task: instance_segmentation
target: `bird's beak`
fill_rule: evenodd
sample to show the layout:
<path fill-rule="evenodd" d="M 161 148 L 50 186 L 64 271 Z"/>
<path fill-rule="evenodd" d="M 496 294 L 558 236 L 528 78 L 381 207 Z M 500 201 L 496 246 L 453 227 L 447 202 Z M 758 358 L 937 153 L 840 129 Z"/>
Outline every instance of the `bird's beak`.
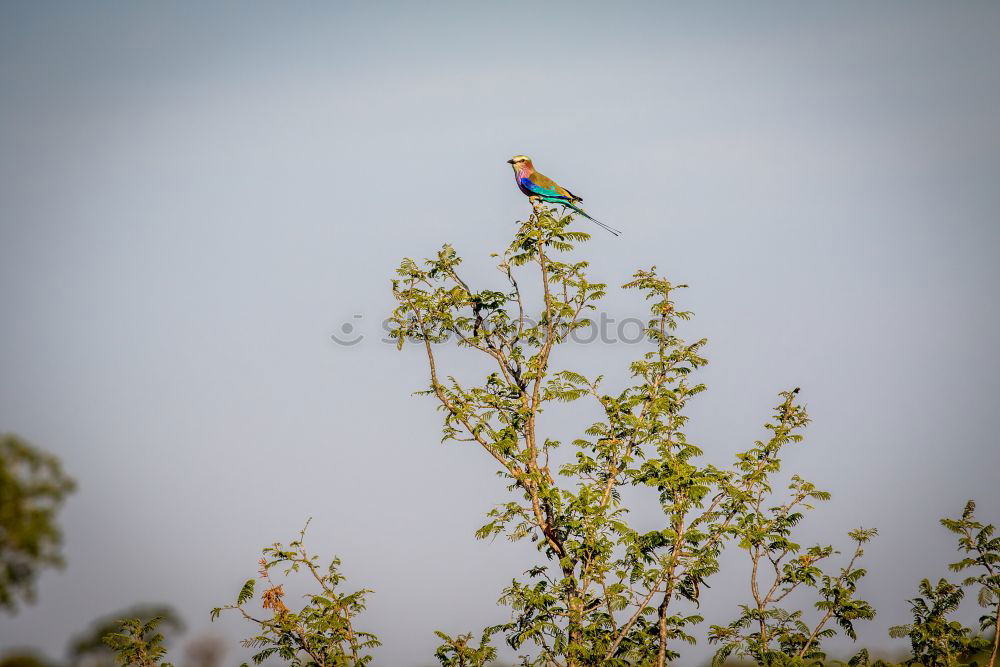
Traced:
<path fill-rule="evenodd" d="M 506 162 L 509 164 L 514 164 L 514 160 L 512 159 L 511 159 Z"/>

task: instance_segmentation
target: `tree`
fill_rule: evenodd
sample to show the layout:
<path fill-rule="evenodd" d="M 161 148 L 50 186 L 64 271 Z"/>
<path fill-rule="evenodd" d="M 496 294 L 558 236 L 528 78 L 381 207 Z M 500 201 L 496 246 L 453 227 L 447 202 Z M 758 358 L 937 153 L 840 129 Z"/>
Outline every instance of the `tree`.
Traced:
<path fill-rule="evenodd" d="M 183 632 L 185 628 L 183 621 L 173 608 L 165 604 L 138 604 L 99 618 L 92 622 L 88 630 L 74 637 L 69 644 L 68 653 L 72 664 L 93 667 L 114 664 L 114 651 L 106 642 L 107 636 L 121 631 L 123 618 L 139 624 L 144 624 L 151 619 L 159 619 L 156 624 L 156 632 L 162 635 L 161 644 L 169 640 L 173 634 Z"/>
<path fill-rule="evenodd" d="M 976 573 L 963 580 L 963 586 L 977 585 L 979 589 L 977 595 L 978 604 L 990 611 L 980 619 L 981 630 L 993 629 L 993 637 L 988 665 L 992 667 L 996 664 L 1000 642 L 1000 537 L 995 536 L 995 527 L 991 524 L 983 524 L 975 519 L 976 503 L 969 499 L 960 519 L 941 518 L 942 525 L 959 536 L 959 550 L 967 554 L 965 558 L 949 566 L 955 573 L 971 569 Z"/>
<path fill-rule="evenodd" d="M 912 657 L 907 661 L 908 665 L 918 664 L 927 667 L 950 667 L 960 664 L 960 658 L 985 648 L 987 644 L 983 639 L 973 636 L 971 630 L 957 621 L 949 620 L 948 616 L 958 609 L 964 596 L 964 590 L 942 578 L 935 586 L 926 579 L 921 581 L 918 588 L 919 596 L 910 600 L 913 623 L 890 628 L 889 634 L 893 637 L 908 637 L 911 642 Z"/>
<path fill-rule="evenodd" d="M 125 667 L 173 667 L 170 663 L 158 661 L 166 655 L 166 649 L 163 645 L 164 637 L 156 628 L 163 619 L 158 616 L 146 621 L 136 618 L 119 620 L 119 630 L 108 634 L 104 637 L 104 641 L 116 654 L 116 662 Z"/>
<path fill-rule="evenodd" d="M 255 598 L 256 580 L 251 578 L 245 582 L 233 604 L 213 609 L 210 616 L 214 621 L 224 610 L 234 610 L 258 627 L 257 634 L 243 642 L 244 647 L 257 649 L 252 661 L 259 664 L 275 654 L 293 666 L 324 667 L 342 667 L 368 664 L 372 658 L 364 652 L 381 645 L 375 635 L 354 629 L 354 620 L 365 608 L 365 599 L 370 590 L 364 589 L 350 593 L 342 593 L 337 590 L 345 579 L 339 570 L 340 560 L 335 557 L 324 571 L 319 564 L 318 557 L 308 554 L 304 542 L 307 523 L 297 538 L 286 547 L 279 543 L 263 549 L 259 564 L 259 578 L 268 586 L 258 595 L 263 612 L 270 612 L 270 618 L 254 616 L 246 606 Z M 294 612 L 285 605 L 283 585 L 273 583 L 271 570 L 282 565 L 284 576 L 300 572 L 308 573 L 319 587 L 318 591 L 307 596 L 308 602 L 300 611 Z"/>
<path fill-rule="evenodd" d="M 452 637 L 440 631 L 434 632 L 444 643 L 438 647 L 435 656 L 443 667 L 482 667 L 496 659 L 497 654 L 495 648 L 489 645 L 489 633 L 484 633 L 479 642 L 479 647 L 474 646 L 472 633 Z"/>
<path fill-rule="evenodd" d="M 9 654 L 0 658 L 0 667 L 54 667 L 42 657 L 33 653 L 19 653 Z"/>
<path fill-rule="evenodd" d="M 553 354 L 576 331 L 591 325 L 588 315 L 607 288 L 587 277 L 588 264 L 567 255 L 589 235 L 570 229 L 571 218 L 538 206 L 500 258 L 501 288 L 474 289 L 458 275 L 462 260 L 450 245 L 423 263 L 405 258 L 392 285 L 396 300 L 391 333 L 401 347 L 408 342 L 419 346 L 427 357 L 430 385 L 423 393 L 435 397 L 444 413 L 443 439 L 473 444 L 494 459 L 512 497 L 492 510 L 478 538 L 506 535 L 511 540 L 530 539 L 542 557 L 522 581 L 515 578 L 499 599 L 513 610 L 511 620 L 487 630 L 504 634 L 511 648 L 535 647 L 525 664 L 590 665 L 663 664 L 678 657 L 677 644 L 694 641 L 689 628 L 702 620 L 696 611 L 704 582 L 718 570 L 718 557 L 725 544 L 744 530 L 739 524 L 757 500 L 770 494 L 770 477 L 780 469 L 782 448 L 799 440 L 808 419 L 795 390 L 783 392 L 768 428 L 769 435 L 739 454 L 731 470 L 699 462 L 702 451 L 685 437 L 683 408 L 706 387 L 691 378 L 704 363 L 704 338 L 687 344 L 675 331 L 691 315 L 674 304 L 675 285 L 652 269 L 637 271 L 623 288 L 640 290 L 651 302 L 651 317 L 645 330 L 652 349 L 631 365 L 632 385 L 615 391 L 604 390 L 601 378 L 553 368 Z M 593 400 L 602 416 L 571 443 L 573 454 L 558 465 L 559 440 L 546 436 L 540 417 L 549 403 Z M 642 533 L 630 525 L 620 491 L 630 485 L 656 490 L 665 519 L 661 529 Z M 474 381 L 461 380 L 440 368 L 436 346 L 454 340 L 460 348 L 482 355 L 494 369 Z M 540 302 L 534 314 L 521 282 L 528 267 L 533 267 Z"/>
<path fill-rule="evenodd" d="M 41 570 L 48 567 L 63 567 L 64 561 L 61 551 L 62 532 L 56 520 L 57 513 L 65 499 L 76 487 L 75 482 L 64 473 L 59 459 L 36 448 L 13 435 L 0 435 L 0 607 L 12 613 L 16 612 L 19 598 L 32 603 L 35 598 L 35 585 Z"/>
<path fill-rule="evenodd" d="M 864 552 L 862 547 L 878 533 L 873 529 L 856 529 L 849 534 L 855 545 L 851 558 L 836 576 L 822 572 L 821 563 L 837 553 L 831 545 L 816 545 L 804 550 L 791 539 L 792 529 L 804 518 L 804 510 L 813 509 L 808 500 L 826 500 L 830 495 L 795 475 L 790 486 L 791 494 L 788 502 L 764 511 L 762 505 L 763 493 L 751 503 L 749 510 L 740 522 L 741 546 L 748 551 L 752 565 L 750 587 L 754 604 L 741 605 L 741 615 L 728 626 L 712 626 L 708 641 L 721 644 L 713 662 L 722 663 L 732 654 L 751 658 L 762 666 L 822 664 L 826 658 L 821 649 L 821 641 L 837 633 L 827 623 L 833 619 L 850 638 L 856 640 L 854 621 L 874 618 L 875 611 L 868 602 L 856 598 L 858 582 L 866 575 L 866 570 L 856 566 Z M 807 624 L 802 610 L 789 611 L 777 605 L 798 589 L 814 589 L 819 598 L 814 604 L 821 617 L 811 625 Z M 854 659 L 856 665 L 867 658 L 867 652 L 863 650 Z"/>

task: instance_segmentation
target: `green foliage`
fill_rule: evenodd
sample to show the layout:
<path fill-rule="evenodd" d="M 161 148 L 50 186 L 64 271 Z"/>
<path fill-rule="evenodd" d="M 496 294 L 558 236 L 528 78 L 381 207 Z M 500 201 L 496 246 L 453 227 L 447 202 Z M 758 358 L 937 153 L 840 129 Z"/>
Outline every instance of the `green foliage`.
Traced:
<path fill-rule="evenodd" d="M 738 545 L 750 558 L 750 600 L 729 625 L 711 625 L 708 640 L 719 645 L 714 664 L 738 658 L 769 667 L 893 667 L 862 649 L 846 662 L 827 659 L 822 643 L 840 632 L 856 641 L 855 624 L 876 615 L 857 590 L 867 571 L 858 564 L 876 530 L 859 528 L 848 533 L 854 545 L 840 568 L 829 567 L 839 552 L 827 543 L 804 547 L 793 536 L 814 502 L 828 500 L 831 494 L 792 474 L 787 496 L 773 491 L 786 447 L 799 443 L 809 419 L 795 389 L 782 392 L 762 436 L 722 468 L 701 461 L 702 449 L 687 439 L 685 407 L 706 388 L 694 376 L 705 363 L 705 338 L 687 343 L 677 331 L 692 315 L 676 306 L 677 286 L 652 269 L 636 271 L 623 289 L 643 292 L 651 313 L 644 329 L 648 349 L 629 366 L 630 381 L 611 389 L 601 378 L 554 366 L 554 354 L 575 332 L 592 324 L 588 317 L 608 288 L 587 278 L 588 264 L 571 254 L 589 235 L 569 229 L 572 218 L 538 206 L 499 259 L 501 287 L 474 290 L 458 275 L 462 260 L 449 245 L 424 262 L 403 259 L 392 286 L 397 303 L 390 332 L 399 345 L 416 344 L 427 356 L 430 384 L 422 394 L 436 398 L 443 413 L 443 438 L 479 448 L 495 461 L 508 495 L 490 511 L 476 537 L 529 541 L 538 555 L 537 563 L 501 591 L 500 602 L 510 608 L 510 620 L 484 629 L 480 635 L 435 633 L 442 643 L 433 654 L 442 666 L 483 667 L 497 659 L 490 638 L 498 633 L 521 654 L 521 666 L 658 666 L 681 661 L 681 646 L 694 643 L 701 599 L 726 545 Z M 232 604 L 212 609 L 211 619 L 233 610 L 255 626 L 255 634 L 243 642 L 257 665 L 277 660 L 298 667 L 345 667 L 371 664 L 379 639 L 354 627 L 370 590 L 343 593 L 339 558 L 324 568 L 303 544 L 308 522 L 294 541 L 263 548 L 258 577 L 245 580 Z M 959 518 L 940 521 L 957 536 L 962 558 L 949 567 L 967 575 L 961 585 L 923 580 L 911 605 L 912 623 L 891 628 L 890 636 L 909 638 L 913 655 L 905 664 L 939 667 L 996 663 L 1000 625 L 1000 540 L 993 525 L 977 521 L 971 500 Z M 74 485 L 53 458 L 8 435 L 0 441 L 0 605 L 14 611 L 16 595 L 31 600 L 38 567 L 61 564 L 55 512 Z M 168 667 L 163 627 L 181 628 L 176 616 L 166 607 L 138 607 L 102 620 L 70 646 L 71 658 L 87 659 L 110 647 L 118 664 L 137 667 Z M 567 445 L 545 434 L 542 417 L 547 406 L 586 400 L 599 416 Z M 439 367 L 436 348 L 450 342 L 489 361 L 489 370 L 472 381 L 445 374 Z M 631 524 L 623 491 L 632 486 L 655 494 L 662 516 L 655 530 L 641 531 Z M 974 586 L 983 614 L 979 627 L 994 634 L 991 642 L 950 618 L 964 600 L 964 586 Z M 315 586 L 298 612 L 286 606 L 284 586 L 271 579 L 276 567 L 286 579 L 296 573 Z M 16 655 L 0 661 L 0 667 L 36 667 L 44 663 L 33 657 Z M 217 641 L 200 652 L 202 664 L 215 664 L 221 654 Z M 803 595 L 812 599 L 811 608 L 794 608 Z M 537 289 L 521 289 L 526 272 Z"/>
<path fill-rule="evenodd" d="M 894 664 L 881 659 L 877 659 L 872 663 L 869 652 L 867 649 L 862 649 L 846 662 L 840 661 L 834 661 L 833 664 L 840 665 L 847 667 L 898 667 Z"/>
<path fill-rule="evenodd" d="M 948 667 L 961 664 L 960 660 L 969 654 L 985 648 L 986 642 L 981 638 L 973 636 L 972 631 L 957 621 L 949 620 L 948 616 L 958 609 L 964 596 L 964 590 L 942 578 L 935 586 L 925 579 L 918 586 L 919 597 L 909 600 L 914 621 L 908 625 L 890 627 L 889 635 L 893 637 L 908 637 L 911 643 L 912 657 L 905 663 L 909 665 L 918 664 L 927 667 Z"/>
<path fill-rule="evenodd" d="M 992 667 L 996 663 L 1000 649 L 1000 537 L 995 536 L 995 525 L 980 523 L 975 517 L 976 504 L 969 499 L 960 518 L 956 519 L 942 519 L 940 524 L 959 536 L 959 550 L 966 554 L 965 558 L 948 566 L 955 572 L 969 571 L 973 573 L 963 581 L 963 586 L 977 586 L 977 603 L 989 611 L 979 619 L 982 631 L 993 630 L 988 666 Z"/>
<path fill-rule="evenodd" d="M 676 307 L 673 294 L 681 288 L 652 270 L 639 270 L 623 288 L 641 290 L 650 302 L 651 316 L 645 331 L 652 348 L 631 365 L 632 385 L 614 391 L 604 389 L 601 377 L 589 378 L 575 371 L 552 368 L 552 354 L 574 331 L 592 324 L 587 316 L 607 287 L 586 277 L 587 263 L 567 256 L 588 235 L 569 229 L 572 218 L 538 207 L 499 260 L 502 288 L 474 290 L 459 276 L 460 258 L 449 245 L 427 261 L 403 260 L 392 286 L 397 301 L 391 332 L 400 347 L 410 341 L 424 350 L 431 382 L 425 393 L 436 398 L 444 414 L 443 439 L 476 445 L 494 459 L 512 497 L 495 508 L 476 536 L 532 541 L 541 557 L 523 580 L 514 579 L 499 599 L 513 610 L 511 620 L 487 630 L 503 633 L 512 648 L 534 647 L 524 664 L 602 665 L 663 664 L 678 657 L 677 646 L 695 641 L 689 630 L 703 619 L 695 612 L 705 581 L 718 570 L 718 556 L 727 542 L 742 535 L 755 502 L 770 496 L 770 476 L 780 470 L 782 448 L 797 441 L 808 420 L 793 391 L 783 392 L 766 437 L 740 453 L 729 471 L 698 462 L 702 450 L 686 439 L 684 407 L 706 388 L 691 377 L 704 363 L 704 338 L 688 344 L 675 331 L 691 314 Z M 561 442 L 544 435 L 539 421 L 547 403 L 591 400 L 603 415 L 571 443 L 572 457 L 562 466 L 553 463 Z M 494 368 L 471 385 L 439 370 L 435 347 L 452 340 L 461 348 L 482 354 Z M 659 495 L 663 527 L 646 533 L 630 526 L 620 490 L 628 486 L 647 487 Z M 847 626 L 870 611 L 843 597 L 859 577 L 852 571 L 841 578 L 817 579 L 825 612 Z M 531 268 L 541 303 L 534 314 L 519 280 Z"/>
<path fill-rule="evenodd" d="M 854 621 L 874 619 L 875 611 L 867 601 L 856 598 L 857 585 L 867 572 L 855 564 L 863 555 L 863 546 L 878 533 L 873 529 L 857 529 L 848 534 L 856 544 L 851 558 L 836 576 L 822 572 L 820 565 L 836 553 L 831 545 L 816 545 L 804 550 L 791 539 L 792 529 L 803 519 L 813 500 L 827 500 L 830 494 L 794 475 L 790 487 L 790 497 L 786 503 L 763 510 L 764 490 L 760 490 L 739 520 L 741 547 L 748 552 L 752 564 L 750 588 L 754 604 L 741 606 L 741 615 L 727 626 L 712 625 L 708 641 L 721 645 L 714 658 L 717 665 L 733 655 L 751 659 L 761 665 L 823 665 L 826 657 L 821 648 L 821 640 L 834 636 L 837 632 L 827 624 L 832 620 L 852 639 L 856 639 Z M 812 589 L 818 598 L 814 605 L 821 616 L 809 625 L 802 610 L 789 611 L 778 605 L 797 589 Z M 867 653 L 863 652 L 855 656 L 856 662 L 867 660 Z"/>
<path fill-rule="evenodd" d="M 986 664 L 991 667 L 996 664 L 1000 639 L 1000 572 L 1000 538 L 994 537 L 995 526 L 979 522 L 975 516 L 976 504 L 970 499 L 959 518 L 943 518 L 940 522 L 945 528 L 959 536 L 958 549 L 966 556 L 948 567 L 955 572 L 971 572 L 959 586 L 942 578 L 935 586 L 926 578 L 919 583 L 919 597 L 910 600 L 913 623 L 890 628 L 890 636 L 910 638 L 912 657 L 906 664 L 918 664 L 930 667 L 965 664 L 975 665 L 977 655 L 988 656 Z M 957 621 L 949 620 L 949 616 L 958 610 L 965 595 L 964 586 L 976 586 L 978 604 L 989 611 L 979 619 L 981 631 L 993 630 L 993 639 L 988 641 Z"/>
<path fill-rule="evenodd" d="M 35 599 L 35 585 L 41 569 L 48 567 L 61 567 L 64 563 L 61 551 L 62 533 L 56 521 L 56 515 L 66 496 L 75 489 L 75 482 L 64 474 L 59 460 L 12 435 L 0 435 L 0 607 L 12 613 L 17 611 L 18 597 L 30 602 Z"/>
<path fill-rule="evenodd" d="M 435 651 L 435 656 L 443 667 L 481 667 L 496 659 L 496 649 L 489 645 L 489 634 L 484 632 L 477 647 L 472 643 L 473 634 L 458 635 L 454 638 L 440 631 L 434 632 L 444 643 Z"/>
<path fill-rule="evenodd" d="M 109 649 L 104 639 L 108 635 L 119 631 L 122 619 L 145 619 L 160 618 L 156 629 L 169 639 L 171 632 L 180 632 L 184 630 L 184 624 L 176 612 L 171 607 L 161 604 L 145 604 L 131 607 L 100 618 L 92 622 L 88 630 L 72 639 L 68 649 L 69 656 L 76 661 L 89 657 L 106 653 Z"/>
<path fill-rule="evenodd" d="M 102 640 L 116 653 L 116 662 L 126 667 L 158 667 L 173 667 L 169 662 L 158 663 L 166 654 L 166 650 L 163 646 L 163 635 L 157 631 L 157 627 L 163 619 L 159 617 L 154 617 L 146 622 L 138 618 L 122 619 L 118 622 L 119 628 L 117 632 L 108 633 Z"/>
<path fill-rule="evenodd" d="M 6 655 L 0 658 L 0 667 L 52 667 L 51 663 L 46 660 L 42 657 L 33 653 L 22 653 L 21 652 Z"/>
<path fill-rule="evenodd" d="M 364 589 L 350 593 L 340 593 L 337 589 L 345 580 L 339 570 L 340 560 L 335 557 L 326 569 L 322 568 L 317 557 L 309 555 L 303 542 L 308 522 L 297 538 L 286 547 L 279 543 L 263 549 L 258 576 L 267 587 L 259 593 L 260 608 L 271 617 L 256 616 L 247 608 L 256 595 L 256 581 L 250 578 L 242 586 L 233 604 L 213 609 L 210 615 L 213 621 L 225 610 L 234 610 L 257 626 L 257 634 L 243 642 L 244 647 L 255 649 L 254 664 L 260 664 L 275 656 L 294 666 L 311 667 L 340 667 L 369 664 L 372 658 L 364 652 L 381 645 L 375 635 L 354 629 L 354 620 L 365 608 L 365 597 L 371 591 Z M 317 591 L 306 596 L 308 601 L 297 613 L 290 610 L 283 601 L 285 594 L 283 585 L 272 582 L 271 571 L 276 567 L 282 570 L 285 577 L 300 572 L 310 577 L 318 587 Z"/>

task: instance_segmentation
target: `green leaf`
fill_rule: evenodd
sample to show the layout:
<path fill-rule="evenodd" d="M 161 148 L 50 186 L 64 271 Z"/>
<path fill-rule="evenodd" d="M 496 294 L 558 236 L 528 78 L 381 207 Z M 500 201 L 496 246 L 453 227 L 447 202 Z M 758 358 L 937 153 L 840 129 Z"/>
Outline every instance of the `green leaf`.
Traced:
<path fill-rule="evenodd" d="M 255 579 L 250 578 L 245 582 L 239 593 L 235 605 L 240 606 L 253 599 L 255 586 Z"/>

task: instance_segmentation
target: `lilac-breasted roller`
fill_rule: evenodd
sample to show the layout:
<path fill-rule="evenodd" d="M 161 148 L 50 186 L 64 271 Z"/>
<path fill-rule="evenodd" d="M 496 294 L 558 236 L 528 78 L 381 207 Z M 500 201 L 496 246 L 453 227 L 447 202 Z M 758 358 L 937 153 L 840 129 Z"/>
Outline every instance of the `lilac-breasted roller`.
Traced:
<path fill-rule="evenodd" d="M 577 205 L 582 199 L 535 170 L 529 157 L 522 155 L 516 155 L 507 162 L 513 166 L 516 182 L 521 192 L 533 200 L 539 200 L 549 203 L 559 204 L 569 208 L 592 221 L 616 236 L 620 235 L 621 232 L 595 219 Z"/>

